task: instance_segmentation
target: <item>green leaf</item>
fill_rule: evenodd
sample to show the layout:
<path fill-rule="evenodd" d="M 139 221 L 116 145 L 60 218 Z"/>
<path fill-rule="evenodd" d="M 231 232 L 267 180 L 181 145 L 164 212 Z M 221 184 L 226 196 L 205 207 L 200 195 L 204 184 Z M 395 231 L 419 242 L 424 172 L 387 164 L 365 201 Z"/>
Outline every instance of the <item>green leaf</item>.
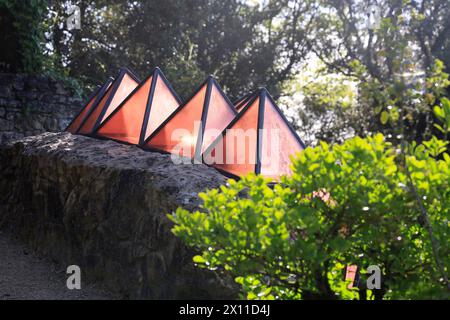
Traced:
<path fill-rule="evenodd" d="M 447 153 L 443 153 L 443 157 L 446 162 L 450 164 L 450 157 Z"/>
<path fill-rule="evenodd" d="M 446 130 L 441 126 L 437 124 L 433 124 L 435 128 L 436 128 L 443 133 L 446 133 Z"/>
<path fill-rule="evenodd" d="M 283 218 L 284 214 L 284 212 L 282 211 L 277 210 L 276 212 L 275 210 L 275 216 L 277 220 L 281 220 Z"/>
<path fill-rule="evenodd" d="M 435 115 L 439 118 L 444 119 L 445 115 L 443 109 L 438 106 L 435 106 L 433 110 Z"/>
<path fill-rule="evenodd" d="M 384 125 L 388 122 L 389 118 L 389 116 L 388 112 L 384 111 L 381 113 L 380 120 L 383 125 Z"/>
<path fill-rule="evenodd" d="M 198 255 L 197 255 L 193 257 L 193 262 L 200 264 L 205 264 L 206 262 L 206 261 L 202 256 Z"/>

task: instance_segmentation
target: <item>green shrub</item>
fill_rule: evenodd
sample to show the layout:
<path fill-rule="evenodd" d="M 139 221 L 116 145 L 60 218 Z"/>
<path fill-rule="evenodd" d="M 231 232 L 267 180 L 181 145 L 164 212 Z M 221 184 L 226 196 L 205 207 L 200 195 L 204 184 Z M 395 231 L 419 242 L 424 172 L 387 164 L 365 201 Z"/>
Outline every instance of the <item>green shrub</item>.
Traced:
<path fill-rule="evenodd" d="M 231 274 L 242 287 L 242 298 L 253 299 L 350 299 L 445 298 L 448 293 L 448 285 L 436 265 L 426 221 L 421 213 L 415 192 L 421 197 L 436 239 L 440 246 L 436 253 L 448 272 L 449 261 L 448 234 L 450 206 L 450 157 L 441 144 L 436 151 L 433 143 L 408 146 L 408 156 L 400 156 L 401 152 L 384 139 L 380 133 L 372 137 L 351 139 L 340 145 L 331 146 L 323 142 L 315 148 L 307 148 L 293 160 L 293 174 L 271 188 L 263 177 L 250 175 L 238 181 L 229 180 L 228 185 L 199 194 L 203 202 L 202 210 L 191 213 L 181 208 L 169 216 L 175 224 L 173 232 L 202 253 L 194 257 L 194 263 L 200 267 Z M 378 265 L 383 273 L 381 290 L 368 290 L 365 286 L 366 268 L 371 265 Z M 344 267 L 355 263 L 362 273 L 358 288 L 348 289 L 344 277 Z"/>

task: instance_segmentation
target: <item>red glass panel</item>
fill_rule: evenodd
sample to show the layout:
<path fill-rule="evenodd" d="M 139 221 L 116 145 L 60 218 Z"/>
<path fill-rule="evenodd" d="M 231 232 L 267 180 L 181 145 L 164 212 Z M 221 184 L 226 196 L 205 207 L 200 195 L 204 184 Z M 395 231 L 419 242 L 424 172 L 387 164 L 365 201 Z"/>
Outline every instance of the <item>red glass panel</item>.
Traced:
<path fill-rule="evenodd" d="M 154 148 L 187 157 L 194 157 L 196 143 L 200 126 L 199 127 L 204 103 L 207 84 L 198 91 L 196 95 L 181 108 L 177 110 L 173 116 L 146 144 L 147 147 Z"/>
<path fill-rule="evenodd" d="M 232 109 L 233 107 L 229 103 L 223 96 L 219 90 L 216 85 L 212 85 L 210 100 L 205 127 L 201 152 L 203 152 L 221 133 L 229 124 L 234 118 L 235 114 Z"/>
<path fill-rule="evenodd" d="M 111 85 L 106 93 L 100 102 L 89 116 L 83 125 L 80 129 L 80 133 L 87 134 L 92 133 L 96 123 L 102 112 L 106 107 L 106 111 L 102 118 L 101 122 L 118 107 L 121 102 L 133 91 L 138 84 L 132 77 L 125 73 L 120 82 L 113 96 L 109 105 L 105 105 L 112 93 L 115 84 Z"/>
<path fill-rule="evenodd" d="M 144 116 L 145 112 L 152 79 L 150 76 L 146 81 L 126 102 L 119 106 L 119 109 L 101 126 L 97 132 L 98 135 L 134 144 L 138 144 Z"/>
<path fill-rule="evenodd" d="M 95 107 L 86 120 L 80 128 L 78 132 L 82 134 L 90 134 L 92 131 L 99 116 L 112 92 L 113 86 L 110 86 L 100 101 Z"/>
<path fill-rule="evenodd" d="M 355 265 L 348 265 L 346 269 L 346 273 L 345 280 L 348 281 L 352 281 L 348 284 L 347 288 L 349 289 L 352 289 L 353 287 L 357 272 L 357 266 Z"/>
<path fill-rule="evenodd" d="M 291 173 L 290 165 L 291 165 L 290 155 L 294 155 L 303 149 L 296 137 L 291 131 L 288 126 L 271 101 L 266 97 L 265 102 L 265 106 L 263 130 L 259 133 L 262 138 L 261 167 L 261 174 L 270 178 L 277 178 L 282 175 L 286 175 Z"/>
<path fill-rule="evenodd" d="M 120 84 L 105 113 L 103 117 L 102 118 L 102 122 L 112 113 L 133 90 L 137 87 L 138 83 L 131 76 L 126 73 L 125 73 Z"/>
<path fill-rule="evenodd" d="M 252 96 L 245 96 L 240 99 L 236 104 L 235 102 L 235 109 L 239 112 L 241 112 L 247 104 L 252 98 L 255 95 L 250 95 Z"/>
<path fill-rule="evenodd" d="M 145 139 L 151 135 L 169 116 L 169 115 L 173 113 L 179 105 L 177 100 L 171 91 L 161 77 L 158 77 L 156 83 L 153 99 L 150 110 L 150 114 L 147 125 Z"/>
<path fill-rule="evenodd" d="M 77 116 L 66 130 L 67 131 L 73 134 L 75 134 L 77 131 L 83 120 L 87 114 L 89 110 L 90 110 L 98 95 L 97 93 L 88 103 L 84 108 Z"/>
<path fill-rule="evenodd" d="M 255 172 L 257 144 L 257 132 L 259 108 L 259 99 L 256 99 L 248 109 L 239 115 L 239 120 L 236 121 L 231 128 L 227 130 L 215 148 L 209 154 L 205 154 L 204 160 L 207 164 L 211 164 L 218 169 L 228 172 L 237 176 L 243 176 L 251 172 Z"/>

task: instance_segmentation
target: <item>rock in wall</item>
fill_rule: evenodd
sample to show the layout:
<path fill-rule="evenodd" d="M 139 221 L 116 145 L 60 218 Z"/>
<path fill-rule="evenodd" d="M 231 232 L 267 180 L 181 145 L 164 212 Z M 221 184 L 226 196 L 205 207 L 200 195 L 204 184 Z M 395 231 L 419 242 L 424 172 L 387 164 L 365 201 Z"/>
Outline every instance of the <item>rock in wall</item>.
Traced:
<path fill-rule="evenodd" d="M 0 146 L 0 228 L 10 229 L 24 239 L 37 251 L 64 265 L 75 264 L 81 266 L 82 274 L 93 280 L 101 281 L 109 288 L 127 298 L 171 299 L 178 298 L 231 298 L 235 296 L 235 288 L 219 280 L 212 272 L 194 267 L 192 260 L 193 253 L 180 242 L 170 231 L 172 225 L 166 214 L 181 206 L 194 210 L 199 204 L 197 193 L 207 188 L 213 188 L 225 183 L 226 179 L 215 170 L 203 165 L 174 165 L 169 155 L 143 151 L 137 147 L 65 133 L 45 133 Z"/>
<path fill-rule="evenodd" d="M 37 75 L 4 73 L 0 73 L 0 144 L 14 140 L 48 131 L 55 132 L 64 130 L 78 110 L 82 108 L 82 101 L 76 94 L 59 82 L 48 77 Z"/>

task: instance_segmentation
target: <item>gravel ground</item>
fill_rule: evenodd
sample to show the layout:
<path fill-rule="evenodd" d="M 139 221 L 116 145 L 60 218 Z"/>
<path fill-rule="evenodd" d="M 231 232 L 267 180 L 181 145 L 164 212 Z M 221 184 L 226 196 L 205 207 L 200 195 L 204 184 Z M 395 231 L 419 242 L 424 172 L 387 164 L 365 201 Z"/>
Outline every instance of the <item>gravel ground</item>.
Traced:
<path fill-rule="evenodd" d="M 64 269 L 42 257 L 40 257 L 30 251 L 24 243 L 7 233 L 0 231 L 0 300 L 33 300 L 37 299 L 54 300 L 93 300 L 118 299 L 115 296 L 102 289 L 100 285 L 91 283 L 87 284 L 83 283 L 83 275 L 81 275 L 81 290 L 69 290 L 66 286 L 67 275 Z"/>

